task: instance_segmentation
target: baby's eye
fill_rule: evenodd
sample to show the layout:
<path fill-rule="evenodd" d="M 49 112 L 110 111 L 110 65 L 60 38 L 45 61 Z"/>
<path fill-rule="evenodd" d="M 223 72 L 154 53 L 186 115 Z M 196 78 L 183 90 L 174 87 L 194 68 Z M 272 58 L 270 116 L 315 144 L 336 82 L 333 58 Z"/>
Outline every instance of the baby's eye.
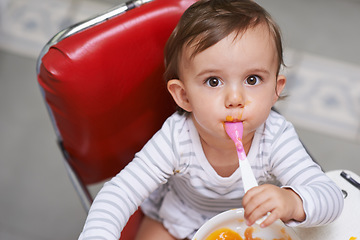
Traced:
<path fill-rule="evenodd" d="M 217 87 L 221 85 L 222 85 L 222 83 L 220 79 L 216 77 L 211 77 L 207 79 L 206 80 L 205 82 L 208 86 L 213 87 Z"/>
<path fill-rule="evenodd" d="M 257 85 L 261 82 L 261 78 L 259 76 L 255 75 L 252 75 L 246 78 L 248 79 L 245 80 L 245 84 L 250 85 Z"/>

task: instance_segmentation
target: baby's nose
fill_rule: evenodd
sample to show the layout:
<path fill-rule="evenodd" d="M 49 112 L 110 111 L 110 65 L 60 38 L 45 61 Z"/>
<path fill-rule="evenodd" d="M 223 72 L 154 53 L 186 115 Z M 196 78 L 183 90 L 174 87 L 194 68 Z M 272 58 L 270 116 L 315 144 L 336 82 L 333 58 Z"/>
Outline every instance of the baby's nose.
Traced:
<path fill-rule="evenodd" d="M 243 96 L 240 91 L 230 91 L 227 97 L 226 102 L 225 104 L 227 108 L 234 108 L 243 107 L 244 105 L 244 100 Z"/>

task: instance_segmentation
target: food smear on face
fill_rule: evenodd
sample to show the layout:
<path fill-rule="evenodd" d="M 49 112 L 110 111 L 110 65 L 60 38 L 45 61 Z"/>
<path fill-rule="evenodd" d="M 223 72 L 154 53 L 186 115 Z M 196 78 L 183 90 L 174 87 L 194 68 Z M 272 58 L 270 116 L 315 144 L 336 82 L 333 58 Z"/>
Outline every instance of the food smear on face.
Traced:
<path fill-rule="evenodd" d="M 255 230 L 253 227 L 247 227 L 244 233 L 244 238 L 243 238 L 236 232 L 228 228 L 221 228 L 211 233 L 205 240 L 266 240 L 261 238 L 255 237 L 254 239 L 253 234 Z M 286 232 L 284 228 L 281 228 L 281 233 L 285 236 L 281 238 L 271 239 L 274 240 L 292 240 L 291 238 Z M 354 239 L 349 239 L 351 240 L 355 240 L 356 238 Z"/>
<path fill-rule="evenodd" d="M 242 113 L 237 114 L 236 116 L 228 115 L 226 117 L 225 122 L 234 122 L 241 121 L 242 117 Z"/>
<path fill-rule="evenodd" d="M 226 122 L 230 122 L 234 121 L 234 120 L 233 116 L 227 116 L 226 118 Z"/>
<path fill-rule="evenodd" d="M 240 110 L 241 112 L 235 115 L 237 115 L 236 117 L 228 115 L 226 118 L 226 122 L 230 122 L 239 121 L 243 118 L 242 117 L 244 111 L 244 107 L 251 103 L 251 101 L 246 101 L 243 107 L 242 106 Z"/>

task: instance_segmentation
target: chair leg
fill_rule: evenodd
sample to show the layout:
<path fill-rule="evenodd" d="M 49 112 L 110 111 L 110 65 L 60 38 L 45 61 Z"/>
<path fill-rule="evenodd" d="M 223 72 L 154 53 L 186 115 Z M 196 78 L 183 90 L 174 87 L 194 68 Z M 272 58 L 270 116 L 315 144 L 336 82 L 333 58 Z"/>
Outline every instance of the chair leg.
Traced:
<path fill-rule="evenodd" d="M 58 141 L 58 144 L 63 154 L 63 157 L 66 170 L 71 181 L 77 193 L 80 198 L 82 205 L 85 211 L 88 212 L 93 201 L 93 198 L 87 187 L 79 178 L 73 169 L 70 165 L 67 160 L 69 157 L 67 152 L 64 148 L 62 141 Z"/>
<path fill-rule="evenodd" d="M 76 175 L 76 174 L 73 170 L 65 158 L 64 160 L 66 169 L 70 179 L 75 189 L 79 196 L 83 207 L 86 212 L 88 212 L 90 208 L 93 198 L 90 193 L 88 189 L 79 179 Z"/>

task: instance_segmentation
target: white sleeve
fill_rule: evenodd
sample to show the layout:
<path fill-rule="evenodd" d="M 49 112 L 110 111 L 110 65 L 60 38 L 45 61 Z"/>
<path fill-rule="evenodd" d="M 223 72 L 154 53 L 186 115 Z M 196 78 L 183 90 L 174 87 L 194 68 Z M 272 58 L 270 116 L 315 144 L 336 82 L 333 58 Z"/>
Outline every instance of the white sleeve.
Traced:
<path fill-rule="evenodd" d="M 286 122 L 286 125 L 283 129 L 282 134 L 278 134 L 279 138 L 274 142 L 272 155 L 270 159 L 273 168 L 272 170 L 277 179 L 282 183 L 283 187 L 291 188 L 300 196 L 303 202 L 303 207 L 307 218 L 301 223 L 293 221 L 287 224 L 291 226 L 304 226 L 304 227 L 321 225 L 329 223 L 335 220 L 342 212 L 344 202 L 341 191 L 337 185 L 331 180 L 311 158 L 306 151 L 299 139 L 293 127 L 290 123 Z"/>
<path fill-rule="evenodd" d="M 111 239 L 118 240 L 122 230 L 126 224 L 130 216 L 137 210 L 139 206 L 160 184 L 164 184 L 172 174 L 177 164 L 174 157 L 173 148 L 169 134 L 171 132 L 170 124 L 165 122 L 161 130 L 154 135 L 153 137 L 126 167 L 116 176 L 106 183 L 96 196 L 88 214 L 84 227 L 79 239 Z"/>

